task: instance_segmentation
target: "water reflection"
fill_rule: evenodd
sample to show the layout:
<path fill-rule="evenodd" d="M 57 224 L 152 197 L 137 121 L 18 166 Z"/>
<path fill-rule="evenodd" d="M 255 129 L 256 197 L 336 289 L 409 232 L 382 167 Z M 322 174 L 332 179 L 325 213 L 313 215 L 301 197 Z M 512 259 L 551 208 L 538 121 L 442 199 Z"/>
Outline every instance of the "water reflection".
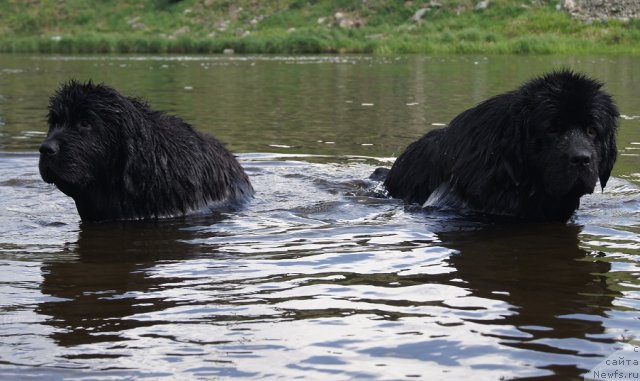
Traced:
<path fill-rule="evenodd" d="M 223 214 L 145 223 L 130 222 L 95 224 L 82 224 L 77 243 L 68 244 L 67 250 L 75 254 L 77 259 L 72 261 L 53 261 L 42 265 L 43 280 L 41 286 L 42 293 L 54 297 L 51 301 L 44 302 L 37 307 L 36 312 L 52 317 L 46 321 L 56 328 L 51 335 L 58 345 L 71 346 L 101 342 L 114 342 L 122 340 L 121 333 L 129 329 L 156 324 L 156 322 L 135 320 L 131 316 L 152 311 L 160 311 L 173 307 L 176 303 L 157 297 L 146 297 L 145 293 L 169 283 L 182 281 L 174 278 L 148 277 L 145 270 L 163 261 L 185 261 L 197 255 L 208 254 L 215 257 L 216 246 L 207 246 L 206 250 L 186 242 L 203 236 L 197 232 L 197 227 L 212 225 L 224 219 Z"/>
<path fill-rule="evenodd" d="M 394 361 L 410 359 L 433 364 L 421 370 L 413 367 L 408 376 L 424 377 L 439 371 L 475 372 L 479 379 L 496 379 L 497 375 L 549 375 L 551 379 L 578 379 L 614 342 L 603 323 L 614 299 L 622 295 L 607 285 L 611 264 L 598 258 L 599 254 L 580 249 L 580 225 L 493 225 L 442 212 L 430 213 L 408 210 L 409 226 L 422 232 L 397 232 L 386 238 L 369 225 L 369 234 L 359 234 L 339 222 L 334 237 L 350 235 L 355 243 L 341 253 L 319 233 L 296 230 L 275 235 L 303 234 L 308 239 L 291 247 L 292 239 L 280 248 L 270 241 L 271 253 L 240 254 L 242 226 L 231 239 L 233 249 L 230 253 L 223 244 L 229 231 L 215 229 L 229 221 L 222 216 L 143 223 L 82 224 L 78 242 L 66 246 L 77 258 L 71 261 L 52 261 L 43 265 L 42 293 L 56 298 L 39 304 L 35 312 L 50 317 L 45 323 L 55 328 L 50 335 L 59 347 L 79 347 L 65 356 L 68 360 L 101 359 L 132 356 L 136 347 L 157 345 L 158 356 L 169 356 L 174 349 L 164 341 L 180 343 L 202 361 L 224 361 L 219 353 L 231 350 L 255 357 L 251 362 L 243 355 L 231 355 L 229 363 L 212 371 L 217 376 L 261 378 L 266 370 L 254 362 L 270 359 L 275 350 L 289 351 L 312 347 L 311 356 L 296 357 L 280 365 L 307 374 L 330 372 L 361 377 L 380 377 L 384 372 L 356 370 L 358 362 L 348 359 L 355 354 L 395 369 Z M 357 196 L 361 208 L 389 208 L 376 199 L 363 203 L 362 196 Z M 318 218 L 316 210 L 290 210 L 301 218 Z M 495 357 L 513 358 L 513 364 L 501 368 Z M 212 355 L 200 350 L 204 344 L 217 348 Z M 373 329 L 380 342 L 364 336 Z M 318 333 L 304 332 L 304 327 L 315 327 Z M 336 355 L 320 355 L 325 347 Z M 310 250 L 288 251 L 306 245 Z M 286 324 L 293 330 L 274 328 Z M 191 326 L 191 332 L 179 326 Z"/>
<path fill-rule="evenodd" d="M 455 267 L 457 276 L 464 280 L 473 295 L 483 299 L 502 300 L 509 303 L 511 313 L 489 323 L 505 326 L 504 332 L 494 334 L 501 344 L 509 347 L 540 352 L 550 359 L 542 368 L 552 370 L 561 380 L 573 379 L 588 370 L 589 358 L 599 355 L 601 349 L 594 342 L 613 343 L 612 339 L 601 336 L 606 331 L 603 322 L 615 298 L 622 294 L 609 288 L 607 273 L 611 270 L 611 265 L 579 247 L 580 225 L 499 226 L 473 231 L 438 234 L 443 245 L 457 251 L 448 261 Z M 571 356 L 583 357 L 581 369 L 575 365 L 576 361 Z"/>
<path fill-rule="evenodd" d="M 471 232 L 439 233 L 443 245 L 459 252 L 448 260 L 456 269 L 459 276 L 468 283 L 469 289 L 479 297 L 502 299 L 515 306 L 519 314 L 506 318 L 505 322 L 517 327 L 536 326 L 543 330 L 566 322 L 564 315 L 586 313 L 602 316 L 601 311 L 611 307 L 611 301 L 617 294 L 608 289 L 606 274 L 611 268 L 610 264 L 596 259 L 589 253 L 579 247 L 578 235 L 581 228 L 575 225 L 546 225 L 542 226 L 499 226 Z M 565 336 L 575 336 L 573 330 L 561 330 Z M 603 329 L 599 328 L 586 333 L 601 333 Z M 548 295 L 555 295 L 552 300 Z"/>

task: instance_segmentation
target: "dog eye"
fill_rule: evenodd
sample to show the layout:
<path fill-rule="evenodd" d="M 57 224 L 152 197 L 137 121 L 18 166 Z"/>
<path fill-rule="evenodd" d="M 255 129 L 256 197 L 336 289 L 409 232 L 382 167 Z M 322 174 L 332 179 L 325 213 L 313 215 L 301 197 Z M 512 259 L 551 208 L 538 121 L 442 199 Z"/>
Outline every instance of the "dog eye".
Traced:
<path fill-rule="evenodd" d="M 593 127 L 588 127 L 586 131 L 587 135 L 591 138 L 595 138 L 597 135 L 597 130 Z"/>
<path fill-rule="evenodd" d="M 91 126 L 90 122 L 88 120 L 84 119 L 79 122 L 80 127 L 85 128 L 87 128 Z"/>

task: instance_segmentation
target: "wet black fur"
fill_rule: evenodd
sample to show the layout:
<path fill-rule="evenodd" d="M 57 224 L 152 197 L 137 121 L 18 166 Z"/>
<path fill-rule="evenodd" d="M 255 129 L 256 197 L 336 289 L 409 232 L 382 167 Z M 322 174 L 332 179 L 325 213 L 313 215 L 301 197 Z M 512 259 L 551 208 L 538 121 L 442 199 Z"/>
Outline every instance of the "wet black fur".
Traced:
<path fill-rule="evenodd" d="M 124 96 L 107 85 L 71 81 L 61 86 L 50 100 L 48 116 L 49 133 L 39 149 L 41 153 L 39 167 L 42 178 L 49 183 L 53 183 L 64 193 L 73 198 L 82 221 L 96 221 L 120 219 L 149 219 L 189 214 L 216 205 L 230 205 L 242 202 L 252 197 L 253 189 L 244 171 L 233 155 L 214 137 L 196 131 L 180 118 L 152 110 L 143 100 Z"/>
<path fill-rule="evenodd" d="M 617 154 L 615 138 L 617 126 L 618 111 L 611 97 L 600 89 L 603 84 L 568 70 L 561 70 L 534 79 L 514 90 L 491 98 L 457 116 L 447 127 L 431 131 L 409 146 L 396 161 L 387 176 L 384 184 L 390 196 L 403 199 L 407 202 L 464 209 L 525 220 L 552 221 L 567 221 L 579 206 L 579 200 L 582 195 L 592 193 L 598 179 L 603 189 L 611 173 Z"/>

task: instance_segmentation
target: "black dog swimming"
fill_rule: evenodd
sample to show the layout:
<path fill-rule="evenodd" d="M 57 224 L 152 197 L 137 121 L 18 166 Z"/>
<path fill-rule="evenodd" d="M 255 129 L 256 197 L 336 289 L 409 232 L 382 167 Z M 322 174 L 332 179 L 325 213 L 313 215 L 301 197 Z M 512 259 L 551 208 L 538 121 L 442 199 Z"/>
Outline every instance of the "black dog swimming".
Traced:
<path fill-rule="evenodd" d="M 617 154 L 615 138 L 619 113 L 611 97 L 601 90 L 602 84 L 569 70 L 561 70 L 533 79 L 515 90 L 491 98 L 457 116 L 447 127 L 431 131 L 409 146 L 398 158 L 388 173 L 384 184 L 390 196 L 426 206 L 442 206 L 529 221 L 567 221 L 579 206 L 580 197 L 593 191 L 598 180 L 603 189 L 610 176 Z"/>
<path fill-rule="evenodd" d="M 152 110 L 143 100 L 124 96 L 107 85 L 71 81 L 62 86 L 50 100 L 48 116 L 48 135 L 40 147 L 39 170 L 44 181 L 55 184 L 62 192 L 73 198 L 82 221 L 97 221 L 123 219 L 149 219 L 185 215 L 217 205 L 235 205 L 253 197 L 253 189 L 247 176 L 235 157 L 214 137 L 196 131 L 180 118 Z"/>

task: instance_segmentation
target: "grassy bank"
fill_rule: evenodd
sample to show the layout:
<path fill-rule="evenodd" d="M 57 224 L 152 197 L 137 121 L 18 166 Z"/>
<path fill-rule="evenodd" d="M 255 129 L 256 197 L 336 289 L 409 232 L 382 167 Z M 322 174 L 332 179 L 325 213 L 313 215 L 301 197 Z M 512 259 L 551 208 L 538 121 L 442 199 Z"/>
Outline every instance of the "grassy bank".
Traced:
<path fill-rule="evenodd" d="M 356 0 L 269 0 L 265 1 L 245 0 L 159 0 L 125 1 L 105 0 L 98 2 L 46 0 L 25 2 L 16 0 L 4 2 L 0 14 L 0 52 L 43 53 L 219 53 L 231 48 L 237 53 L 442 53 L 548 54 L 553 53 L 588 54 L 640 54 L 640 20 L 624 21 L 615 20 L 586 22 L 572 18 L 567 12 L 556 9 L 556 1 L 516 0 L 492 0 L 485 9 L 475 9 L 476 1 L 466 0 L 439 1 Z"/>

